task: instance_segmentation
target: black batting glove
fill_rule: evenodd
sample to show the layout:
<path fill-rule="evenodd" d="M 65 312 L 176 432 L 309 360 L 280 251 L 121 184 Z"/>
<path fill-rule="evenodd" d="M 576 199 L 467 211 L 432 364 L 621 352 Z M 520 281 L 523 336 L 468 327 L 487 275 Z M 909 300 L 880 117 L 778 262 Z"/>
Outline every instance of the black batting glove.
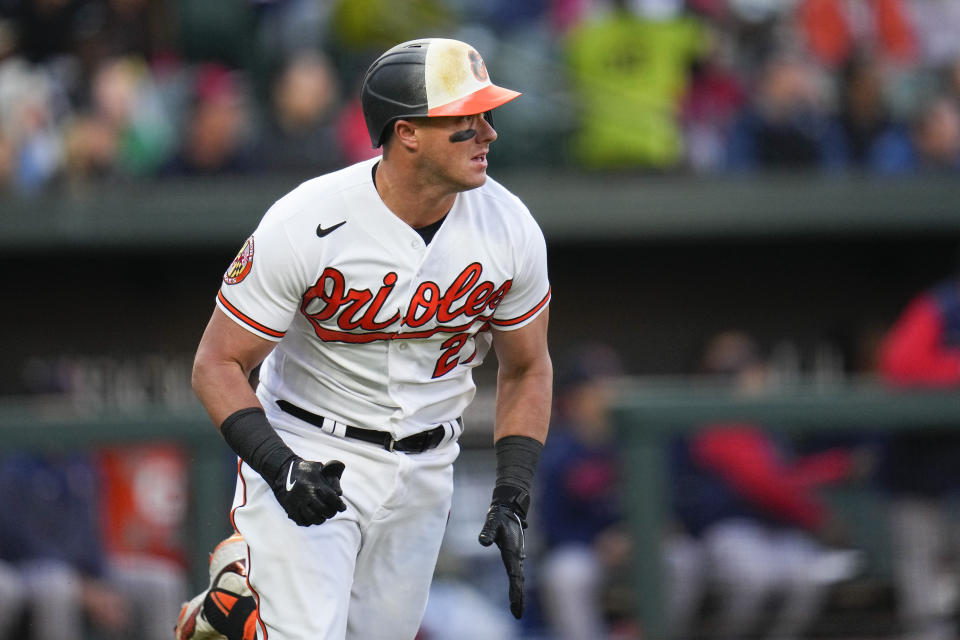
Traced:
<path fill-rule="evenodd" d="M 271 485 L 274 494 L 290 519 L 300 526 L 308 526 L 323 523 L 337 513 L 345 511 L 346 506 L 341 497 L 340 478 L 346 466 L 341 462 L 334 460 L 325 464 L 307 460 L 294 456 L 281 470 Z"/>
<path fill-rule="evenodd" d="M 521 618 L 524 607 L 524 585 L 523 562 L 525 558 L 523 529 L 527 526 L 525 519 L 530 500 L 529 492 L 509 485 L 496 486 L 493 492 L 493 499 L 487 513 L 484 525 L 479 535 L 480 545 L 489 546 L 494 543 L 498 546 L 509 580 L 509 589 L 510 611 L 516 619 Z"/>

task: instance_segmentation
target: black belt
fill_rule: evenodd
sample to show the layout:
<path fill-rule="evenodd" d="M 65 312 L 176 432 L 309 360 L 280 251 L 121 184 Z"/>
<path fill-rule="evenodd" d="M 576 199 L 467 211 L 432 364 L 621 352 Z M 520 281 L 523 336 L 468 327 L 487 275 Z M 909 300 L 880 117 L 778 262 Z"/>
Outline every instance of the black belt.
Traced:
<path fill-rule="evenodd" d="M 398 451 L 408 453 L 420 453 L 436 447 L 446 438 L 446 428 L 441 425 L 429 430 L 397 440 L 388 432 L 367 429 L 345 425 L 345 437 L 355 439 L 378 445 L 389 451 Z M 278 400 L 277 404 L 281 410 L 316 426 L 323 428 L 325 421 L 329 419 L 292 404 L 285 400 Z"/>

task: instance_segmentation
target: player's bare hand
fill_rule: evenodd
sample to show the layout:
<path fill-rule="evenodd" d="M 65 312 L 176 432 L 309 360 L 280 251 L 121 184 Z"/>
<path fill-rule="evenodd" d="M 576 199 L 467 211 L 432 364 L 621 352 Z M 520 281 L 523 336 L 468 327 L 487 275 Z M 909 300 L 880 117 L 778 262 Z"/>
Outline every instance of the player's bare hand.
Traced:
<path fill-rule="evenodd" d="M 334 460 L 325 464 L 294 457 L 284 468 L 272 487 L 276 497 L 290 519 L 300 526 L 307 526 L 323 523 L 337 513 L 345 511 L 346 506 L 341 497 L 340 478 L 346 466 L 341 462 Z"/>
<path fill-rule="evenodd" d="M 495 498 L 487 513 L 484 525 L 479 535 L 480 545 L 487 546 L 496 543 L 500 551 L 509 581 L 509 591 L 510 609 L 515 618 L 521 618 L 524 607 L 524 583 L 523 562 L 525 558 L 523 530 L 526 526 L 525 517 L 525 508 L 518 505 L 515 499 L 501 500 L 507 504 L 501 504 L 495 490 Z"/>

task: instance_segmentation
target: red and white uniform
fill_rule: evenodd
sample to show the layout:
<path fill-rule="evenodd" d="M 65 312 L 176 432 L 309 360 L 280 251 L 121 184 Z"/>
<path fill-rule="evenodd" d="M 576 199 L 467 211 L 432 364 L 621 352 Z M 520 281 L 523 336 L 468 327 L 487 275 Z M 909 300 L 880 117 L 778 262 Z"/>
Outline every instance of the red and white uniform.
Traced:
<path fill-rule="evenodd" d="M 246 329 L 278 344 L 262 365 L 257 393 L 272 424 L 294 452 L 306 459 L 345 462 L 342 486 L 348 510 L 322 525 L 302 528 L 289 521 L 260 475 L 242 463 L 233 520 L 250 545 L 250 583 L 260 599 L 261 636 L 272 640 L 412 637 L 420 620 L 449 509 L 460 416 L 475 394 L 472 370 L 482 362 L 492 342 L 491 331 L 507 331 L 524 326 L 546 308 L 550 298 L 545 243 L 539 227 L 520 200 L 489 177 L 482 187 L 461 193 L 430 244 L 386 207 L 376 191 L 371 172 L 378 158 L 303 183 L 272 206 L 225 275 L 216 301 L 222 311 Z M 419 454 L 404 454 L 343 437 L 344 424 L 389 432 L 397 440 L 444 424 L 449 435 L 439 447 Z M 330 419 L 322 429 L 278 409 L 278 399 Z M 375 549 L 376 558 L 366 558 L 362 549 Z"/>

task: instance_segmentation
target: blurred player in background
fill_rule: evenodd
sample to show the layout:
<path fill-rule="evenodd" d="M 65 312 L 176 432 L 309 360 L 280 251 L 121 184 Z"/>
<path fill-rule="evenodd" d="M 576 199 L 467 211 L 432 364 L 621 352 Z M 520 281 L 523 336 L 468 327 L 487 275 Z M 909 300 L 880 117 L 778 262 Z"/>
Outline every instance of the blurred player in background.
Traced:
<path fill-rule="evenodd" d="M 95 456 L 83 451 L 34 452 L 6 451 L 0 458 L 0 483 L 4 497 L 4 514 L 0 526 L 0 638 L 16 637 L 25 640 L 81 640 L 92 630 L 105 640 L 135 636 L 144 640 L 169 639 L 170 621 L 186 592 L 186 581 L 181 567 L 157 558 L 125 556 L 112 552 L 104 543 L 102 529 L 101 479 Z"/>
<path fill-rule="evenodd" d="M 411 639 L 417 633 L 449 512 L 462 413 L 475 394 L 472 372 L 493 345 L 498 359 L 497 403 L 494 432 L 498 476 L 479 542 L 498 545 L 508 574 L 510 609 L 518 619 L 523 613 L 523 534 L 535 469 L 549 424 L 553 370 L 546 343 L 549 294 L 544 235 L 521 201 L 486 175 L 488 150 L 497 137 L 488 112 L 520 95 L 492 84 L 481 56 L 469 45 L 455 40 L 428 39 L 406 42 L 387 51 L 370 66 L 361 88 L 364 114 L 373 147 L 383 147 L 383 155 L 302 184 L 270 209 L 228 270 L 195 358 L 194 388 L 220 432 L 240 458 L 232 522 L 247 544 L 246 578 L 256 601 L 258 635 L 271 640 Z M 206 637 L 189 625 L 231 599 L 219 591 L 220 567 L 237 566 L 214 554 L 212 591 L 187 603 L 177 632 L 179 639 Z M 249 375 L 261 364 L 256 392 L 248 385 Z"/>
<path fill-rule="evenodd" d="M 882 485 L 890 497 L 890 518 L 893 565 L 899 613 L 906 638 L 913 640 L 948 640 L 956 637 L 960 580 L 958 576 L 956 534 L 957 527 L 956 498 L 960 489 L 960 436 L 953 430 L 933 428 L 896 432 L 887 440 L 879 475 Z M 880 351 L 880 373 L 889 385 L 901 388 L 960 389 L 960 277 L 952 277 L 918 294 L 909 303 L 884 338 Z"/>
<path fill-rule="evenodd" d="M 712 588 L 716 597 L 716 616 L 709 624 L 723 639 L 759 637 L 780 640 L 802 638 L 820 614 L 831 585 L 854 576 L 861 560 L 860 552 L 836 546 L 844 538 L 836 516 L 820 491 L 824 486 L 850 478 L 862 466 L 851 448 L 837 448 L 801 455 L 789 438 L 750 422 L 711 422 L 673 442 L 674 512 L 677 528 L 668 543 L 667 561 L 670 589 L 668 597 L 672 638 L 689 638 L 706 590 Z M 769 386 L 767 368 L 752 337 L 739 331 L 725 331 L 711 338 L 703 356 L 700 373 L 720 378 L 741 394 L 760 394 Z"/>
<path fill-rule="evenodd" d="M 538 583 L 545 615 L 551 631 L 558 640 L 595 640 L 610 636 L 615 613 L 608 597 L 617 569 L 626 566 L 631 545 L 621 502 L 621 462 L 609 409 L 615 393 L 614 380 L 622 373 L 619 359 L 613 347 L 603 344 L 581 345 L 567 356 L 558 371 L 554 416 L 550 441 L 545 448 L 538 479 L 538 502 L 544 548 Z M 624 620 L 617 620 L 618 637 L 627 638 Z"/>

